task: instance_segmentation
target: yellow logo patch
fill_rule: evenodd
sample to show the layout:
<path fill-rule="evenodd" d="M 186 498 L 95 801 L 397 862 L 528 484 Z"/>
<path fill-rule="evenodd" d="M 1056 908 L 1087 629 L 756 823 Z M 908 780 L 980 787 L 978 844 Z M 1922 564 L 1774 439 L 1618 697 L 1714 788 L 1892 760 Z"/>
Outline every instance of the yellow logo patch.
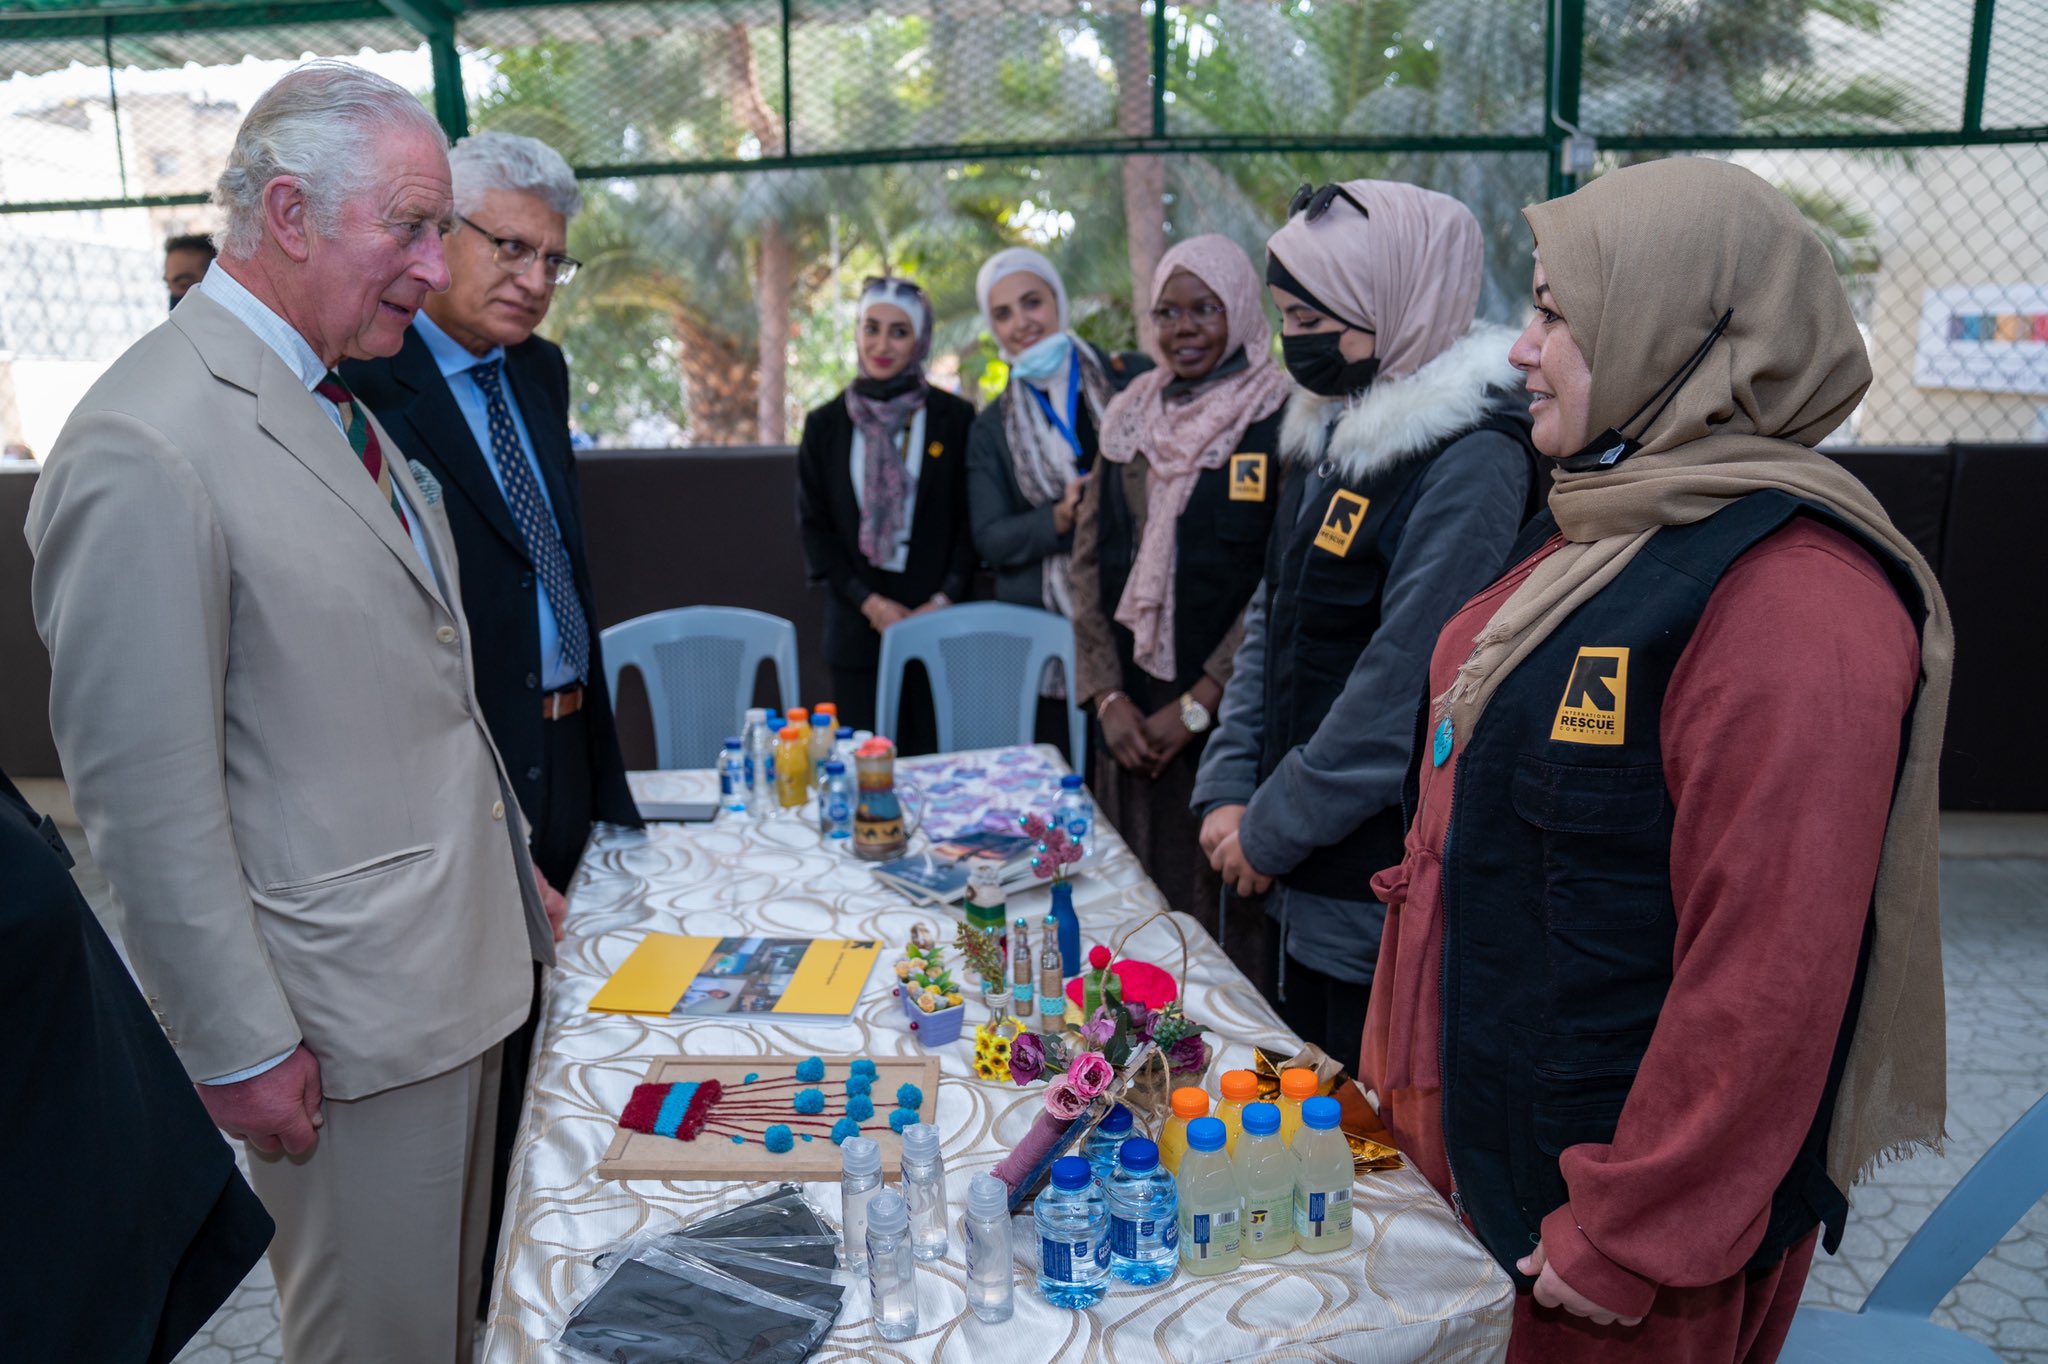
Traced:
<path fill-rule="evenodd" d="M 1229 463 L 1229 500 L 1262 502 L 1266 499 L 1267 476 L 1267 454 L 1254 452 L 1242 452 L 1231 455 Z"/>
<path fill-rule="evenodd" d="M 1554 721 L 1551 740 L 1590 745 L 1621 745 L 1625 739 L 1629 648 L 1623 647 L 1580 647 Z"/>
<path fill-rule="evenodd" d="M 1370 500 L 1346 489 L 1338 489 L 1333 494 L 1315 538 L 1315 546 L 1339 557 L 1345 557 L 1367 514 Z"/>

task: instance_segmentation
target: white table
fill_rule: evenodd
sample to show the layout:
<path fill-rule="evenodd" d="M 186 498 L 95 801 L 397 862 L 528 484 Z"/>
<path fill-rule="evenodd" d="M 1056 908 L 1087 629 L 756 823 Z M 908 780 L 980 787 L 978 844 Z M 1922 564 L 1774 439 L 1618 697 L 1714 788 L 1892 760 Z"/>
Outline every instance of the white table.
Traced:
<path fill-rule="evenodd" d="M 590 1282 L 592 1256 L 642 1228 L 665 1228 L 763 1191 L 764 1185 L 600 1180 L 593 1171 L 616 1130 L 616 1115 L 654 1057 L 696 1054 L 915 1055 L 884 953 L 852 1021 L 841 1024 L 734 1023 L 587 1012 L 589 999 L 647 931 L 875 938 L 897 948 L 916 922 L 951 923 L 880 888 L 861 862 L 824 846 L 814 820 L 783 815 L 765 821 L 598 831 L 573 885 L 567 938 L 550 977 L 508 1192 L 507 1223 L 483 1358 L 491 1364 L 571 1360 L 551 1342 Z M 935 1360 L 1006 1364 L 1047 1361 L 1493 1361 L 1505 1353 L 1512 1285 L 1419 1176 L 1405 1169 L 1363 1176 L 1354 1193 L 1354 1245 L 1339 1255 L 1293 1254 L 1210 1280 L 1179 1275 L 1165 1287 L 1140 1290 L 1114 1280 L 1105 1301 L 1084 1313 L 1053 1309 L 1037 1297 L 1028 1217 L 1017 1219 L 1017 1313 L 1009 1323 L 988 1327 L 966 1309 L 959 1239 L 946 1260 L 918 1266 L 921 1332 L 909 1341 L 885 1345 L 869 1324 L 865 1283 L 854 1284 L 835 1330 L 812 1358 L 822 1361 Z M 1041 1110 L 1041 1089 L 978 1081 L 971 1072 L 972 1029 L 985 1013 L 972 997 L 961 1041 L 944 1049 L 937 1105 L 955 1224 L 970 1176 L 995 1165 Z M 1052 749 L 1014 749 L 906 762 L 934 795 L 935 826 L 951 831 L 982 808 L 1049 810 L 1060 765 Z M 1191 951 L 1183 999 L 1219 1051 L 1210 1073 L 1251 1065 L 1253 1044 L 1292 1050 L 1296 1041 L 1214 941 L 1183 916 Z M 1116 890 L 1082 912 L 1084 942 L 1104 941 L 1163 906 L 1159 894 L 1107 824 L 1084 870 Z M 636 795 L 661 800 L 712 800 L 717 785 L 711 772 L 634 773 Z M 1159 922 L 1134 939 L 1130 954 L 1175 966 L 1179 940 Z M 806 1192 L 836 1222 L 837 1185 L 816 1182 Z"/>

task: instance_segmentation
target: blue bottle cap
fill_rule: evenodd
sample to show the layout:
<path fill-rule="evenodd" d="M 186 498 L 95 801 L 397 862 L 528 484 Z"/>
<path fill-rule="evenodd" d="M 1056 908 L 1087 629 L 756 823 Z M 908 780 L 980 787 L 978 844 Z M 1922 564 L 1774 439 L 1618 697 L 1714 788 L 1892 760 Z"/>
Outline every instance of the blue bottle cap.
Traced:
<path fill-rule="evenodd" d="M 1157 1144 L 1147 1138 L 1130 1138 L 1122 1143 L 1118 1151 L 1118 1163 L 1124 1168 L 1135 1174 L 1143 1174 L 1157 1168 L 1159 1159 Z"/>
<path fill-rule="evenodd" d="M 1192 1149 L 1208 1152 L 1222 1150 L 1227 1144 L 1227 1131 L 1220 1119 L 1205 1117 L 1189 1121 L 1186 1131 L 1187 1141 Z"/>
<path fill-rule="evenodd" d="M 1325 1096 L 1305 1100 L 1302 1106 L 1302 1121 L 1305 1126 L 1320 1130 L 1337 1128 L 1341 1115 L 1340 1105 L 1336 1099 Z"/>
<path fill-rule="evenodd" d="M 1242 1127 L 1247 1132 L 1259 1135 L 1270 1135 L 1279 1132 L 1281 1120 L 1278 1108 L 1273 1103 L 1255 1102 L 1245 1106 L 1241 1114 Z"/>
<path fill-rule="evenodd" d="M 726 737 L 723 742 L 723 748 L 736 750 L 742 747 L 742 740 L 738 737 Z"/>
<path fill-rule="evenodd" d="M 1132 1116 L 1129 1110 L 1121 1104 L 1113 1106 L 1100 1122 L 1096 1130 L 1106 1135 L 1117 1135 L 1130 1131 L 1132 1124 Z"/>
<path fill-rule="evenodd" d="M 809 718 L 812 728 L 831 728 L 833 717 L 828 714 L 814 714 Z"/>
<path fill-rule="evenodd" d="M 1088 1161 L 1081 1156 L 1067 1156 L 1054 1161 L 1051 1167 L 1051 1179 L 1054 1186 L 1065 1191 L 1078 1191 L 1086 1188 L 1093 1178 L 1093 1171 Z"/>
<path fill-rule="evenodd" d="M 826 762 L 824 769 L 828 776 L 844 775 L 846 769 L 844 762 L 837 760 L 831 760 Z"/>
<path fill-rule="evenodd" d="M 842 726 L 836 730 L 835 739 L 849 741 L 853 739 L 855 732 L 853 728 L 849 726 Z"/>
<path fill-rule="evenodd" d="M 1083 786 L 1083 778 L 1076 774 L 1065 774 L 1060 781 L 1062 791 L 1080 790 Z"/>

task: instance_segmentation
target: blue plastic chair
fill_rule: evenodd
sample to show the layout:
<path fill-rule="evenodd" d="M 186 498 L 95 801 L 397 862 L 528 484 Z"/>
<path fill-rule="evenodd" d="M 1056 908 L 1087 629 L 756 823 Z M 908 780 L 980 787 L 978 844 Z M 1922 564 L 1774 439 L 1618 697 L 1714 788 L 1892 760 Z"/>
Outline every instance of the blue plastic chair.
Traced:
<path fill-rule="evenodd" d="M 947 752 L 1033 742 L 1041 679 L 1049 659 L 1061 661 L 1070 698 L 1075 689 L 1075 649 L 1071 621 L 1053 613 L 1006 603 L 969 603 L 905 619 L 883 632 L 877 684 L 877 715 L 881 733 L 896 734 L 904 669 L 913 659 L 925 665 L 934 701 L 939 749 Z M 1072 770 L 1085 776 L 1086 724 L 1080 708 L 1069 700 Z"/>
<path fill-rule="evenodd" d="M 1780 1358 L 1782 1364 L 1996 1364 L 2000 1357 L 1984 1344 L 1928 1320 L 1932 1312 L 1995 1245 L 2048 1191 L 2048 1097 L 2042 1098 L 2012 1126 L 1960 1180 L 1907 1243 L 1855 1314 L 1817 1306 L 1799 1307 Z"/>
<path fill-rule="evenodd" d="M 608 686 L 616 697 L 623 669 L 638 669 L 647 691 L 655 735 L 658 766 L 664 770 L 715 767 L 724 739 L 738 732 L 746 709 L 751 706 L 760 661 L 772 659 L 784 714 L 798 705 L 797 642 L 795 626 L 787 619 L 750 609 L 697 605 L 638 616 L 605 629 L 601 635 Z"/>

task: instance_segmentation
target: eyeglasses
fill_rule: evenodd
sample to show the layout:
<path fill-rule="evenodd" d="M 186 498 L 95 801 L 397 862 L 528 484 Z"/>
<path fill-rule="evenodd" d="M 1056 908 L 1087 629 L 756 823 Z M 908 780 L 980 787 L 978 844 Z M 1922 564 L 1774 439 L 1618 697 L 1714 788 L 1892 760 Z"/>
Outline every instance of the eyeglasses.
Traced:
<path fill-rule="evenodd" d="M 1318 189 L 1307 183 L 1302 184 L 1292 197 L 1288 209 L 1288 217 L 1305 212 L 1307 221 L 1313 223 L 1325 215 L 1337 199 L 1341 198 L 1357 209 L 1361 216 L 1369 219 L 1370 215 L 1367 207 L 1339 183 L 1333 182 Z"/>
<path fill-rule="evenodd" d="M 1156 326 L 1163 329 L 1177 326 L 1185 316 L 1190 316 L 1200 324 L 1208 325 L 1224 317 L 1227 309 L 1220 302 L 1204 301 L 1186 310 L 1174 305 L 1164 305 L 1150 309 L 1150 317 Z"/>
<path fill-rule="evenodd" d="M 538 248 L 519 239 L 499 237 L 466 217 L 458 215 L 458 221 L 476 231 L 493 244 L 496 265 L 509 273 L 521 274 L 528 270 L 539 256 Z M 582 263 L 574 258 L 564 255 L 550 255 L 545 258 L 548 282 L 557 286 L 566 284 L 573 278 Z"/>

